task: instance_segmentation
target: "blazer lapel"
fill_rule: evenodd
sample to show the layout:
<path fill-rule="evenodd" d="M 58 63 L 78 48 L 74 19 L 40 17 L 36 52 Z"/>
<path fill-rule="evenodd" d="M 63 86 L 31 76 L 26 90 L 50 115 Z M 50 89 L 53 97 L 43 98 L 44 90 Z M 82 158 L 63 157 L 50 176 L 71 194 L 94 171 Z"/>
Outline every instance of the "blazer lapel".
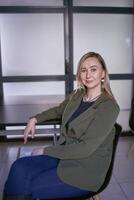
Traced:
<path fill-rule="evenodd" d="M 63 114 L 62 122 L 63 126 L 64 126 L 75 111 L 79 106 L 84 94 L 83 92 L 80 93 L 75 96 L 71 98 L 73 99 L 70 99 L 70 100 L 67 105 Z"/>
<path fill-rule="evenodd" d="M 69 119 L 75 111 L 79 106 L 84 94 L 84 91 L 82 91 L 78 94 L 75 95 L 77 96 L 72 97 L 72 98 L 67 105 L 63 114 L 62 123 L 63 126 L 65 126 L 65 125 Z M 83 117 L 83 119 L 91 116 L 94 114 L 96 109 L 101 102 L 106 100 L 107 98 L 106 96 L 102 94 L 97 100 L 91 107 L 81 114 L 70 123 L 75 123 L 76 120 L 78 124 L 78 120 L 82 119 Z"/>
<path fill-rule="evenodd" d="M 82 113 L 72 121 L 70 123 L 70 127 L 73 126 L 74 126 L 82 122 L 88 118 L 89 122 L 91 120 L 94 115 L 99 104 L 103 101 L 105 101 L 106 97 L 105 99 L 105 96 L 103 96 L 103 93 L 94 104 L 85 111 Z"/>

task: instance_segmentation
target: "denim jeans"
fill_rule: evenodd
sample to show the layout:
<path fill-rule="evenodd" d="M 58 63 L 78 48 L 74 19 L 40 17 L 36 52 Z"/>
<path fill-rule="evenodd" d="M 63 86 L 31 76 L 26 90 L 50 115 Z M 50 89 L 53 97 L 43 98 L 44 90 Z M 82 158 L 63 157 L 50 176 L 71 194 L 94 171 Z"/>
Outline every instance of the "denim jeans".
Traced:
<path fill-rule="evenodd" d="M 84 195 L 89 194 L 89 191 L 83 190 L 76 187 L 74 187 L 65 183 L 61 181 L 57 174 L 57 166 L 59 162 L 59 159 L 44 155 L 39 155 L 41 156 L 32 156 L 20 158 L 14 162 L 10 170 L 7 180 L 5 184 L 4 193 L 8 195 L 31 195 L 33 199 L 38 198 L 49 199 L 56 198 L 58 199 L 63 198 L 67 198 L 76 196 L 80 196 Z"/>

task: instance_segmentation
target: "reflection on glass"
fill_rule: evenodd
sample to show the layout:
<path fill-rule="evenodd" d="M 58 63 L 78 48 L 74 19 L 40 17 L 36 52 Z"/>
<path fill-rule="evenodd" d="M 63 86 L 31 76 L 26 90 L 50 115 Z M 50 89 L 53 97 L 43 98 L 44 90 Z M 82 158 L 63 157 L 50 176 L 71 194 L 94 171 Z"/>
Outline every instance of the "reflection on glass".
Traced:
<path fill-rule="evenodd" d="M 80 57 L 84 54 L 89 51 L 93 51 L 98 52 L 103 56 L 106 62 L 108 67 L 109 73 L 132 73 L 132 24 L 133 19 L 132 15 L 112 14 L 83 14 L 77 15 L 79 14 L 74 14 L 74 70 L 76 74 L 77 64 L 78 62 Z"/>
<path fill-rule="evenodd" d="M 23 95 L 52 95 L 65 94 L 65 82 L 63 81 L 57 82 L 36 82 L 14 83 L 4 83 L 4 96 L 8 96 Z"/>
<path fill-rule="evenodd" d="M 120 111 L 117 121 L 120 125 L 121 124 L 123 131 L 127 131 L 130 130 L 129 123 L 130 110 L 126 111 L 128 110 L 123 110 L 125 111 Z"/>
<path fill-rule="evenodd" d="M 35 0 L 0 0 L 0 6 L 62 6 L 63 4 L 63 0 L 37 0 L 39 1 Z"/>
<path fill-rule="evenodd" d="M 2 64 L 2 71 L 4 76 L 21 75 L 49 75 L 64 74 L 64 49 L 63 18 L 63 14 L 6 14 L 2 15 L 1 13 L 0 18 L 0 26 L 1 42 Z"/>
<path fill-rule="evenodd" d="M 114 95 L 116 96 L 114 97 L 118 100 L 117 101 L 119 104 L 121 110 L 129 110 L 131 108 L 132 92 L 132 87 L 133 81 L 131 80 L 112 80 L 110 81 L 112 90 Z"/>
<path fill-rule="evenodd" d="M 111 6 L 120 7 L 133 7 L 133 0 L 111 0 L 113 1 L 105 0 L 96 0 L 92 1 L 86 0 L 73 0 L 73 5 L 76 6 L 109 6 L 113 7 Z"/>

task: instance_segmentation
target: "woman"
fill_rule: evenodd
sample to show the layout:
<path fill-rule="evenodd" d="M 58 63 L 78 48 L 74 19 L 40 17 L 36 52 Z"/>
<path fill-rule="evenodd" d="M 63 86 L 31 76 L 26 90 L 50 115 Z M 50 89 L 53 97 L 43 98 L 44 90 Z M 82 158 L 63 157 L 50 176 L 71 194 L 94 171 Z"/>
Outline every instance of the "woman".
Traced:
<path fill-rule="evenodd" d="M 41 198 L 46 199 L 57 198 L 57 199 L 83 195 L 88 193 L 91 191 L 97 191 L 103 183 L 111 160 L 113 140 L 114 139 L 115 131 L 114 125 L 116 121 L 119 111 L 119 107 L 116 102 L 111 91 L 109 83 L 109 78 L 105 62 L 99 53 L 89 52 L 82 57 L 79 62 L 77 73 L 78 89 L 74 91 L 58 106 L 43 112 L 30 119 L 24 132 L 24 141 L 26 144 L 29 133 L 34 137 L 35 127 L 36 123 L 42 122 L 46 120 L 54 119 L 58 119 L 62 121 L 60 139 L 59 137 L 58 145 L 46 147 L 42 155 L 20 158 L 12 165 L 7 181 L 5 185 L 4 194 L 6 200 L 17 199 L 30 199 Z"/>

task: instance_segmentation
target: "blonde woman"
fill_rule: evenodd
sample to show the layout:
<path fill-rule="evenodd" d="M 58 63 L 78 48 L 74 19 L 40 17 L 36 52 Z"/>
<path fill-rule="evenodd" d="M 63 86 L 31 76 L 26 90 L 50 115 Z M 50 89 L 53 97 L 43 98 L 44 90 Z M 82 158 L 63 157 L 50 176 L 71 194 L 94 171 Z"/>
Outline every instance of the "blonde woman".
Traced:
<path fill-rule="evenodd" d="M 115 130 L 114 126 L 119 112 L 119 107 L 111 91 L 109 81 L 109 77 L 105 62 L 100 54 L 93 52 L 89 52 L 80 59 L 78 66 L 77 74 L 78 88 L 74 91 L 58 106 L 38 114 L 36 116 L 29 120 L 24 132 L 24 141 L 26 144 L 29 133 L 34 137 L 36 123 L 42 122 L 46 120 L 56 119 L 61 120 L 61 134 L 57 146 L 50 146 L 43 149 L 43 155 L 39 155 L 21 158 L 16 161 L 12 166 L 7 180 L 5 185 L 4 194 L 4 199 L 8 200 L 15 199 L 30 199 L 40 198 L 45 199 L 56 199 L 72 197 L 79 197 L 92 191 L 97 191 L 104 181 L 111 159 Z M 35 153 L 41 154 L 42 149 Z"/>

